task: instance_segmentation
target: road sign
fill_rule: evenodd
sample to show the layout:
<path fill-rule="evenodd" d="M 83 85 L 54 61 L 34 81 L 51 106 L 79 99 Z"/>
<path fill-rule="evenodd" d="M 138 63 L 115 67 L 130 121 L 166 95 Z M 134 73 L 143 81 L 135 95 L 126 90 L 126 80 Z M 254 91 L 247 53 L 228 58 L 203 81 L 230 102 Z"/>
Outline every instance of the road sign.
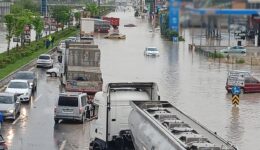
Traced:
<path fill-rule="evenodd" d="M 242 92 L 241 91 L 239 86 L 233 86 L 231 90 L 232 94 L 234 95 L 238 95 Z"/>
<path fill-rule="evenodd" d="M 235 105 L 239 105 L 239 95 L 232 95 L 232 104 Z"/>

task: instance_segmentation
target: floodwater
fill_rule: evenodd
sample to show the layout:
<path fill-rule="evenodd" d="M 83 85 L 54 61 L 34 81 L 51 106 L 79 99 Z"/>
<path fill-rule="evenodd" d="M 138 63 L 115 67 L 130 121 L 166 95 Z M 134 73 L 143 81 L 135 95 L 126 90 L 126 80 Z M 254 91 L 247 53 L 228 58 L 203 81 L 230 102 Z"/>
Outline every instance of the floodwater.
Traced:
<path fill-rule="evenodd" d="M 146 19 L 133 18 L 134 12 L 116 12 L 109 15 L 115 17 L 120 17 L 121 24 L 119 29 L 122 34 L 126 34 L 126 40 L 105 40 L 100 37 L 95 41 L 99 46 L 102 52 L 101 69 L 102 67 L 103 78 L 105 83 L 116 81 L 153 81 L 158 83 L 162 100 L 167 100 L 210 129 L 215 132 L 226 140 L 230 141 L 241 149 L 259 149 L 260 143 L 256 140 L 260 135 L 260 94 L 243 94 L 240 98 L 240 105 L 234 108 L 231 103 L 231 95 L 227 94 L 225 87 L 226 79 L 228 70 L 237 69 L 248 70 L 254 72 L 257 76 L 259 73 L 259 67 L 255 67 L 236 65 L 219 64 L 217 60 L 214 62 L 210 62 L 203 56 L 188 50 L 188 46 L 191 42 L 191 34 L 190 30 L 183 30 L 182 33 L 186 41 L 175 44 L 162 38 L 159 31 L 151 32 L 151 25 Z M 145 57 L 143 53 L 146 46 L 154 46 L 158 48 L 160 52 L 160 57 Z M 122 26 L 128 23 L 132 23 L 137 25 L 137 27 L 129 28 Z"/>
<path fill-rule="evenodd" d="M 108 16 L 120 17 L 120 25 L 119 29 L 121 33 L 126 34 L 126 40 L 112 40 L 103 38 L 104 34 L 96 34 L 94 43 L 98 44 L 101 50 L 101 67 L 104 83 L 126 81 L 130 82 L 135 81 L 152 81 L 158 83 L 162 100 L 168 101 L 202 124 L 222 137 L 226 140 L 230 141 L 242 150 L 259 150 L 260 144 L 257 139 L 260 137 L 260 94 L 245 94 L 241 95 L 240 105 L 234 108 L 231 103 L 231 95 L 226 94 L 225 87 L 226 79 L 228 70 L 237 69 L 248 70 L 253 72 L 258 76 L 260 72 L 258 67 L 252 67 L 244 65 L 233 65 L 221 64 L 216 61 L 209 61 L 203 56 L 188 50 L 188 46 L 191 42 L 191 34 L 189 30 L 183 30 L 182 34 L 186 41 L 175 44 L 162 38 L 159 31 L 151 32 L 151 25 L 146 19 L 134 18 L 134 12 L 113 12 Z M 89 135 L 89 123 L 81 124 L 70 122 L 64 122 L 54 125 L 53 114 L 54 107 L 60 90 L 59 83 L 59 79 L 55 78 L 46 77 L 44 69 L 35 69 L 38 79 L 38 86 L 37 91 L 30 104 L 22 104 L 21 116 L 14 122 L 8 121 L 3 124 L 3 135 L 10 150 L 25 149 L 29 150 L 42 149 L 54 150 L 61 149 L 69 150 L 73 149 L 77 150 L 88 149 Z M 144 49 L 148 46 L 156 46 L 160 52 L 160 57 L 144 57 Z M 128 28 L 122 26 L 128 23 L 132 23 L 137 25 L 137 27 Z"/>

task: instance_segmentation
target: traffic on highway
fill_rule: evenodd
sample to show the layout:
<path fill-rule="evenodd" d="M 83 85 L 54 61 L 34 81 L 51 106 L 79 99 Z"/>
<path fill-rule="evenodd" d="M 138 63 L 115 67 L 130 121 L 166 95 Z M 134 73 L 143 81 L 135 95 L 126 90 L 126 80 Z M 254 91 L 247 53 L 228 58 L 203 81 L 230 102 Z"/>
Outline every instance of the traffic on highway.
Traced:
<path fill-rule="evenodd" d="M 83 150 L 87 149 L 98 150 L 113 149 L 118 150 L 125 149 L 156 149 L 223 150 L 256 149 L 260 146 L 255 137 L 260 137 L 259 127 L 260 111 L 259 101 L 260 97 L 259 67 L 247 65 L 221 63 L 210 61 L 201 54 L 189 49 L 189 45 L 195 32 L 185 28 L 181 33 L 186 42 L 176 42 L 167 40 L 161 36 L 160 30 L 154 30 L 147 18 L 135 17 L 133 9 L 129 7 L 123 11 L 111 12 L 106 16 L 105 27 L 114 18 L 117 22 L 111 26 L 110 31 L 103 30 L 100 20 L 92 19 L 82 19 L 80 33 L 61 41 L 53 53 L 40 55 L 32 68 L 18 72 L 0 92 L 0 122 L 3 115 L 4 121 L 1 125 L 0 149 L 7 150 L 39 150 L 43 149 L 54 150 Z M 236 52 L 234 47 L 223 49 L 223 53 L 249 53 L 242 47 L 235 47 L 241 51 Z M 241 100 L 234 106 L 231 101 L 235 94 Z M 239 92 L 232 92 L 232 87 L 239 87 Z M 134 28 L 128 28 L 129 23 Z M 195 31 L 198 36 L 200 33 Z"/>

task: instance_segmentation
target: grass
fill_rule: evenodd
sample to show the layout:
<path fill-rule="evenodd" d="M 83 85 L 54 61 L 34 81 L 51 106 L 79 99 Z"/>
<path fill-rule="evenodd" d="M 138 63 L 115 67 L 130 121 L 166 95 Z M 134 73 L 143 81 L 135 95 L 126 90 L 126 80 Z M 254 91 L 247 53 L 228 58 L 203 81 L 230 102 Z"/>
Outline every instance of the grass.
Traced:
<path fill-rule="evenodd" d="M 25 46 L 25 47 L 18 50 L 14 49 L 10 50 L 10 54 L 13 54 L 14 54 L 15 60 L 14 60 L 10 63 L 4 65 L 0 70 L 0 79 L 2 79 L 19 68 L 28 63 L 39 56 L 40 54 L 48 52 L 48 51 L 53 48 L 51 47 L 48 49 L 47 50 L 44 46 L 44 39 L 42 38 L 41 40 L 32 42 L 30 45 Z M 72 36 L 78 33 L 78 30 L 74 28 L 70 29 L 65 29 L 62 31 L 57 32 L 52 34 L 54 37 L 55 35 L 55 40 L 54 47 L 58 45 L 59 41 L 66 38 L 70 36 Z M 8 56 L 6 52 L 0 54 L 0 58 L 4 59 L 5 57 L 10 57 L 10 55 Z M 17 57 L 17 56 L 18 53 L 22 55 L 23 56 Z M 24 57 L 22 54 L 22 53 L 26 53 Z"/>

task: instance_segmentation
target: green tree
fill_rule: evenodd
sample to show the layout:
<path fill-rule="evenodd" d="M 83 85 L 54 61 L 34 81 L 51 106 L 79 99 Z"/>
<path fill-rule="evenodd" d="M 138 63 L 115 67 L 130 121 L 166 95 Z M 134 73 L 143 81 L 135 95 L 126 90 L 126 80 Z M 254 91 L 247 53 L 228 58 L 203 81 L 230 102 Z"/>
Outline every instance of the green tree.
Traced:
<path fill-rule="evenodd" d="M 10 43 L 14 33 L 14 29 L 15 19 L 13 14 L 8 14 L 6 15 L 5 16 L 5 22 L 7 29 L 6 40 L 7 38 L 8 44 L 7 49 L 7 53 L 9 56 Z"/>
<path fill-rule="evenodd" d="M 38 14 L 37 16 L 35 16 L 32 20 L 32 24 L 36 32 L 36 42 L 40 37 L 40 35 L 44 28 L 44 23 L 42 19 Z"/>
<path fill-rule="evenodd" d="M 95 16 L 99 15 L 100 8 L 99 7 L 96 3 L 87 3 L 86 6 L 86 11 L 89 11 L 91 16 L 91 17 L 95 17 Z"/>
<path fill-rule="evenodd" d="M 77 13 L 74 13 L 75 18 L 78 23 L 79 24 L 80 24 L 80 20 L 81 14 L 80 12 L 75 12 Z"/>
<path fill-rule="evenodd" d="M 36 13 L 39 12 L 40 8 L 40 6 L 39 1 L 31 0 L 17 0 L 11 7 L 11 13 L 14 13 L 20 10 L 26 9 L 31 11 L 32 12 Z"/>
<path fill-rule="evenodd" d="M 70 17 L 71 11 L 70 7 L 66 6 L 62 6 L 63 5 L 59 6 L 56 6 L 51 8 L 51 15 L 58 23 L 62 23 L 63 25 L 67 24 L 70 20 Z M 63 30 L 63 27 L 62 28 Z"/>

